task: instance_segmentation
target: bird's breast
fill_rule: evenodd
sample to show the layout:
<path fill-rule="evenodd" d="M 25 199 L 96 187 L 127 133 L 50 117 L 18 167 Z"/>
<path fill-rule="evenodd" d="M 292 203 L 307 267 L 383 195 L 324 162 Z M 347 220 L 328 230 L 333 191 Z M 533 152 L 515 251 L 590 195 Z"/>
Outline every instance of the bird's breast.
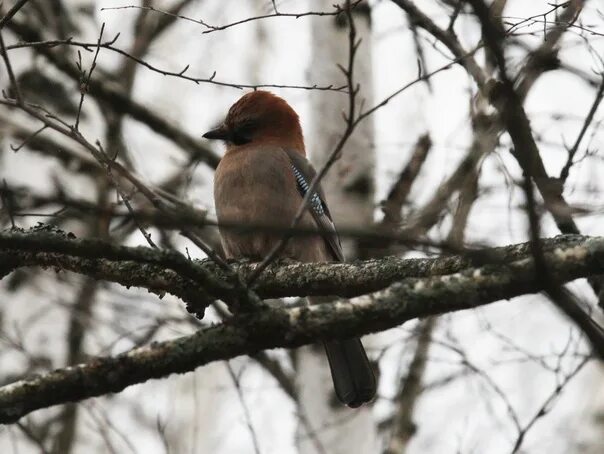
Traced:
<path fill-rule="evenodd" d="M 254 259 L 262 259 L 283 235 L 274 229 L 287 228 L 293 220 L 301 199 L 299 195 L 289 159 L 283 150 L 270 148 L 264 149 L 247 148 L 241 151 L 231 151 L 227 153 L 218 166 L 215 176 L 214 189 L 215 205 L 225 252 L 230 257 L 248 257 Z M 246 226 L 250 227 L 249 233 L 227 228 L 228 225 Z"/>

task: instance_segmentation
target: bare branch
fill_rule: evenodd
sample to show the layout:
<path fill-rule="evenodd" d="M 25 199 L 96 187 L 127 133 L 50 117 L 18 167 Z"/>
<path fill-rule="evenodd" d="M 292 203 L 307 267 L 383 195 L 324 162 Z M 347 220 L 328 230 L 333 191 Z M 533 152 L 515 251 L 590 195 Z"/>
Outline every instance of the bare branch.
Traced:
<path fill-rule="evenodd" d="M 415 146 L 409 161 L 399 175 L 397 180 L 390 190 L 386 199 L 382 204 L 382 210 L 384 214 L 382 225 L 390 228 L 394 228 L 398 227 L 401 221 L 401 209 L 407 200 L 413 184 L 419 173 L 432 145 L 432 142 L 428 134 L 424 134 L 418 140 Z"/>
<path fill-rule="evenodd" d="M 94 78 L 89 85 L 89 94 L 94 97 L 105 102 L 116 111 L 127 114 L 146 125 L 156 133 L 164 136 L 194 156 L 212 167 L 216 167 L 220 158 L 212 151 L 206 148 L 202 143 L 171 123 L 161 116 L 133 100 L 122 90 L 109 82 L 99 78 Z M 56 53 L 46 47 L 42 46 L 34 48 L 58 69 L 70 77 L 74 81 L 79 83 L 80 73 L 77 67 L 68 60 L 61 54 Z M 42 41 L 39 32 L 33 27 L 25 23 L 12 21 L 7 24 L 10 29 L 23 39 L 27 41 Z"/>
<path fill-rule="evenodd" d="M 30 0 L 18 0 L 15 4 L 0 21 L 0 30 L 4 27 L 7 22 L 11 20 L 14 15 Z"/>
<path fill-rule="evenodd" d="M 437 26 L 427 15 L 417 8 L 411 0 L 391 0 L 397 5 L 406 12 L 413 21 L 415 25 L 424 29 L 445 45 L 453 55 L 457 63 L 463 66 L 473 78 L 480 89 L 484 87 L 486 80 L 485 74 L 475 60 L 472 53 L 467 52 L 463 48 L 452 29 L 444 30 Z"/>
<path fill-rule="evenodd" d="M 601 75 L 602 79 L 594 100 L 586 117 L 578 136 L 573 145 L 568 151 L 568 156 L 567 161 L 561 170 L 559 178 L 563 185 L 569 175 L 573 163 L 574 157 L 584 136 L 593 120 L 593 119 L 604 96 L 604 75 Z"/>
<path fill-rule="evenodd" d="M 250 17 L 220 26 L 214 26 L 207 23 L 201 19 L 196 19 L 168 11 L 164 11 L 154 7 L 150 6 L 129 5 L 125 6 L 111 7 L 101 8 L 101 11 L 131 9 L 142 9 L 158 13 L 167 16 L 201 25 L 207 28 L 202 34 L 206 34 L 224 30 L 235 26 L 254 21 L 262 20 L 270 18 L 283 17 L 288 17 L 297 19 L 312 16 L 318 17 L 335 16 L 342 14 L 346 10 L 351 10 L 364 0 L 356 0 L 353 2 L 347 2 L 345 7 L 334 3 L 333 7 L 334 11 L 310 11 L 298 13 L 282 13 L 277 11 L 276 7 L 274 7 L 274 13 Z"/>

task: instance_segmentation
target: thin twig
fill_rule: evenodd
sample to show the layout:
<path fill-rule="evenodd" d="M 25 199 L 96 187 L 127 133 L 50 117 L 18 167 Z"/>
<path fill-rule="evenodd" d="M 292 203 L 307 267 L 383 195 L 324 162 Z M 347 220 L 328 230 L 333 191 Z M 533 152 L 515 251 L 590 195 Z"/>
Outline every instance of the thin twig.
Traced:
<path fill-rule="evenodd" d="M 19 106 L 23 103 L 23 101 L 20 88 L 17 80 L 14 74 L 12 66 L 9 59 L 8 55 L 2 35 L 1 29 L 0 32 L 0 48 L 7 72 L 15 94 L 15 98 Z"/>
<path fill-rule="evenodd" d="M 151 234 L 147 232 L 143 225 L 139 222 L 133 209 L 130 203 L 129 198 L 121 188 L 117 180 L 113 174 L 110 167 L 107 167 L 107 174 L 127 209 L 132 216 L 132 218 L 137 226 L 137 227 L 147 242 L 151 247 L 155 249 L 159 249 L 157 245 L 152 241 Z"/>
<path fill-rule="evenodd" d="M 208 28 L 201 34 L 206 34 L 227 29 L 238 25 L 254 21 L 277 17 L 292 17 L 297 19 L 302 17 L 317 16 L 321 17 L 328 16 L 336 16 L 340 14 L 345 10 L 354 9 L 362 0 L 356 0 L 351 4 L 348 0 L 345 8 L 338 5 L 333 5 L 334 11 L 330 12 L 312 11 L 300 13 L 279 13 L 273 3 L 275 13 L 268 14 L 251 17 L 223 25 L 219 26 L 214 26 L 207 23 L 201 19 L 196 19 L 179 14 L 175 14 L 149 6 L 129 5 L 125 6 L 101 8 L 101 11 L 128 9 L 143 9 L 159 13 L 197 24 Z"/>
<path fill-rule="evenodd" d="M 178 71 L 171 71 L 157 67 L 145 60 L 113 45 L 121 34 L 118 33 L 114 38 L 109 41 L 98 44 L 102 48 L 114 52 L 139 64 L 154 72 L 164 76 L 173 77 L 192 82 L 197 84 L 205 83 L 238 89 L 264 89 L 268 88 L 291 89 L 295 89 L 313 91 L 323 91 L 344 92 L 346 85 L 336 86 L 332 84 L 326 85 L 299 85 L 277 84 L 262 83 L 256 84 L 229 82 L 216 79 L 217 74 L 215 70 L 209 77 L 194 77 L 187 74 L 190 68 L 188 64 Z M 53 40 L 29 42 L 23 42 L 7 46 L 7 50 L 11 50 L 23 48 L 51 48 L 62 45 L 68 46 L 79 47 L 89 52 L 93 51 L 92 49 L 98 47 L 95 43 L 76 41 L 71 38 L 61 40 Z"/>
<path fill-rule="evenodd" d="M 561 170 L 559 178 L 563 185 L 569 175 L 570 170 L 573 164 L 574 157 L 584 136 L 593 120 L 593 119 L 604 96 L 604 75 L 603 73 L 600 85 L 595 98 L 585 119 L 579 134 L 573 146 L 568 151 L 568 156 L 567 161 Z"/>
<path fill-rule="evenodd" d="M 14 145 L 10 144 L 10 147 L 12 151 L 17 152 L 20 150 L 39 134 L 49 127 L 47 125 L 43 125 L 43 126 L 34 132 L 25 139 L 22 143 L 17 146 L 12 146 Z"/>
<path fill-rule="evenodd" d="M 250 412 L 244 397 L 240 384 L 239 379 L 235 373 L 229 361 L 227 361 L 226 364 L 229 374 L 233 382 L 242 407 L 247 426 L 249 430 L 253 445 L 255 453 L 257 454 L 261 454 L 257 437 L 255 430 L 252 424 Z"/>
<path fill-rule="evenodd" d="M 582 369 L 589 362 L 590 358 L 586 357 L 568 374 L 564 377 L 563 381 L 556 386 L 552 392 L 546 399 L 526 425 L 523 426 L 519 432 L 516 440 L 511 452 L 511 454 L 515 454 L 519 452 L 522 444 L 527 433 L 538 421 L 541 418 L 551 411 L 555 402 L 560 396 L 567 385 Z"/>
<path fill-rule="evenodd" d="M 100 33 L 97 42 L 96 51 L 90 68 L 87 77 L 81 81 L 80 90 L 81 95 L 78 107 L 74 129 L 77 131 L 79 127 L 79 123 L 83 104 L 85 96 L 89 89 L 90 82 L 93 72 L 96 67 L 97 60 L 101 46 L 102 37 L 104 32 L 105 26 L 104 22 L 101 27 Z M 79 67 L 80 71 L 82 71 L 81 62 L 81 57 Z"/>
<path fill-rule="evenodd" d="M 202 240 L 198 234 L 194 232 L 189 229 L 182 229 L 181 234 L 187 238 L 192 242 L 220 267 L 225 271 L 232 272 L 230 273 L 236 274 L 230 265 L 224 260 L 209 246 Z"/>

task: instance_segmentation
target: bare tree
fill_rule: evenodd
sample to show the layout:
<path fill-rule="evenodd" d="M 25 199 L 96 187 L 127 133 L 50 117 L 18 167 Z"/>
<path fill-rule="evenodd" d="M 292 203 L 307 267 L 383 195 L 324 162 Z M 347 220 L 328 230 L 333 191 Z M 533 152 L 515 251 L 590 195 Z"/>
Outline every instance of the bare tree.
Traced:
<path fill-rule="evenodd" d="M 5 452 L 385 452 L 601 452 L 601 364 L 604 357 L 603 307 L 604 239 L 601 235 L 602 102 L 604 91 L 604 17 L 596 1 L 523 2 L 519 0 L 342 1 L 333 5 L 315 1 L 258 1 L 244 7 L 214 0 L 189 0 L 125 2 L 15 0 L 0 6 L 0 207 L 0 451 Z M 259 264 L 223 260 L 209 188 L 222 151 L 211 147 L 200 137 L 243 92 L 256 89 L 276 91 L 300 111 L 317 176 L 310 186 L 323 185 L 349 262 L 304 265 L 273 254 Z M 378 398 L 358 411 L 337 406 L 324 360 L 312 350 L 321 341 L 373 334 L 369 346 L 380 377 Z M 287 237 L 317 234 L 294 223 L 288 229 L 271 225 L 222 225 L 243 231 L 271 231 Z M 310 307 L 303 300 L 318 296 L 331 298 Z"/>

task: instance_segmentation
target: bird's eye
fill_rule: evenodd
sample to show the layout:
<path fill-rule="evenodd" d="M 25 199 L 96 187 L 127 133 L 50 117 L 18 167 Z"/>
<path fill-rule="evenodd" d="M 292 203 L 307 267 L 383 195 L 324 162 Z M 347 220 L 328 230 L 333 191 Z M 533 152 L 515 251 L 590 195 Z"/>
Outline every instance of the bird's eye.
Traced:
<path fill-rule="evenodd" d="M 256 125 L 252 122 L 248 122 L 239 126 L 233 131 L 232 138 L 232 142 L 236 145 L 242 145 L 251 142 L 253 133 L 256 129 Z"/>

